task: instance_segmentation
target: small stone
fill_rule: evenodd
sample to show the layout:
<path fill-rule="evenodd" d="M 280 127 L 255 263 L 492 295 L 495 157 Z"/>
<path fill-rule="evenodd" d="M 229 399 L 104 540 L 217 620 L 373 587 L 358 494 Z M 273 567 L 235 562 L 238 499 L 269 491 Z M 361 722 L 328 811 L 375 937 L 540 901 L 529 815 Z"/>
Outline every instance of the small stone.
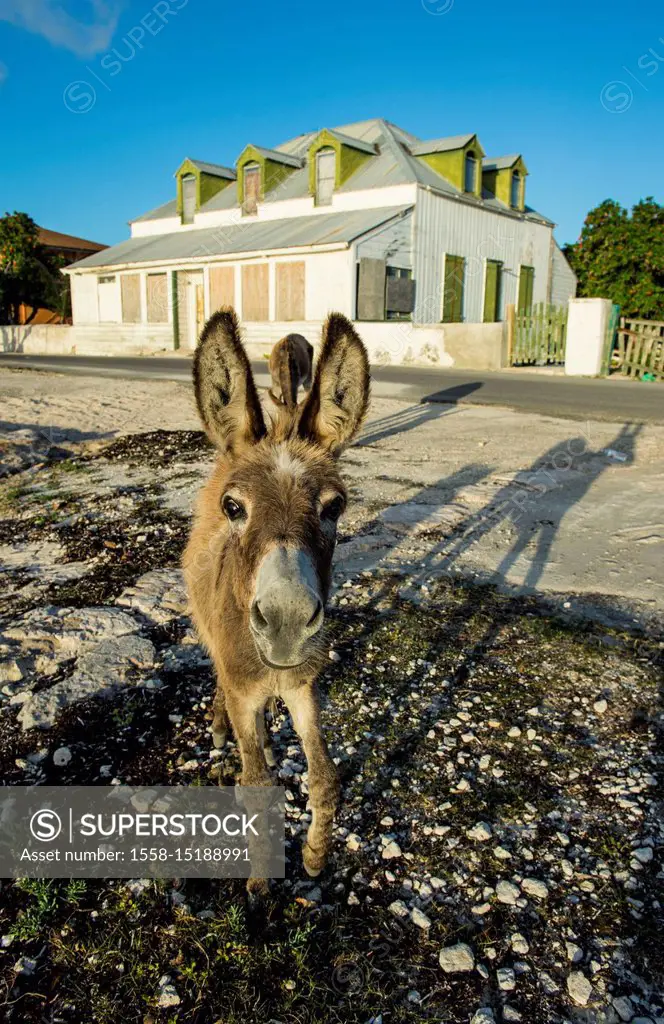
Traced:
<path fill-rule="evenodd" d="M 399 899 L 391 903 L 388 908 L 391 913 L 397 918 L 404 919 L 409 916 L 409 910 L 405 903 Z"/>
<path fill-rule="evenodd" d="M 525 937 L 521 933 L 517 932 L 511 935 L 510 942 L 513 951 L 521 955 L 526 955 L 529 951 L 529 945 Z"/>
<path fill-rule="evenodd" d="M 55 750 L 53 754 L 53 762 L 56 767 L 65 767 L 72 759 L 72 755 L 71 751 L 68 747 L 64 746 Z"/>
<path fill-rule="evenodd" d="M 391 841 L 383 848 L 381 856 L 385 860 L 400 858 L 403 854 L 399 845 L 396 841 Z"/>
<path fill-rule="evenodd" d="M 342 659 L 340 654 L 335 650 L 331 649 L 328 654 L 329 660 L 334 663 L 340 663 Z"/>
<path fill-rule="evenodd" d="M 14 966 L 14 971 L 18 974 L 22 974 L 27 976 L 31 976 L 37 968 L 37 962 L 35 959 L 25 956 L 21 956 Z"/>
<path fill-rule="evenodd" d="M 346 841 L 346 845 L 350 851 L 355 852 L 359 850 L 361 846 L 362 842 L 361 837 L 356 834 L 352 833 L 348 835 Z"/>
<path fill-rule="evenodd" d="M 508 736 L 511 738 L 516 738 L 520 737 L 522 733 L 520 727 L 514 726 L 508 730 Z"/>
<path fill-rule="evenodd" d="M 483 916 L 491 911 L 491 904 L 487 902 L 481 904 L 475 905 L 471 908 L 471 913 L 478 916 Z"/>
<path fill-rule="evenodd" d="M 522 1020 L 522 1016 L 519 1011 L 515 1008 L 508 1005 L 505 1005 L 503 1009 L 503 1020 L 507 1022 L 518 1022 Z"/>
<path fill-rule="evenodd" d="M 653 859 L 653 851 L 651 847 L 643 847 L 633 851 L 633 856 L 643 865 L 650 863 Z"/>
<path fill-rule="evenodd" d="M 360 900 L 356 893 L 351 891 L 347 899 L 347 904 L 350 906 L 356 906 L 360 905 Z M 322 900 L 321 889 L 315 889 L 310 893 L 308 894 L 308 898 L 313 901 L 318 902 Z M 312 893 L 318 893 L 318 899 L 314 901 L 314 895 Z"/>
<path fill-rule="evenodd" d="M 608 708 L 608 704 L 605 699 L 601 699 L 593 703 L 593 709 L 596 714 L 601 715 L 605 713 Z"/>
<path fill-rule="evenodd" d="M 516 986 L 516 979 L 514 970 L 510 968 L 500 968 L 497 972 L 497 980 L 500 989 L 504 991 L 513 991 Z"/>
<path fill-rule="evenodd" d="M 472 971 L 475 966 L 475 958 L 472 949 L 465 943 L 456 944 L 458 945 L 443 948 L 439 954 L 439 962 L 442 969 L 448 974 L 457 973 L 466 973 Z"/>
<path fill-rule="evenodd" d="M 493 1010 L 489 1008 L 481 1008 L 476 1011 L 471 1020 L 471 1024 L 494 1024 L 495 1020 Z"/>
<path fill-rule="evenodd" d="M 466 831 L 466 836 L 470 839 L 479 842 L 485 842 L 492 838 L 492 829 L 490 824 L 486 822 L 479 822 L 470 829 Z"/>
<path fill-rule="evenodd" d="M 571 998 L 576 1005 L 582 1006 L 586 1006 L 592 994 L 592 985 L 581 971 L 577 971 L 570 974 L 567 979 L 567 989 Z"/>
<path fill-rule="evenodd" d="M 496 887 L 496 895 L 499 902 L 509 905 L 516 905 L 517 900 L 520 896 L 520 892 L 517 886 L 507 881 L 500 881 Z"/>
<path fill-rule="evenodd" d="M 493 851 L 495 857 L 500 860 L 507 860 L 511 859 L 511 853 L 505 848 L 501 846 L 497 846 Z"/>
<path fill-rule="evenodd" d="M 413 908 L 411 912 L 411 919 L 414 925 L 415 925 L 421 929 L 427 931 L 431 926 L 432 922 L 427 915 L 417 908 Z"/>
<path fill-rule="evenodd" d="M 613 999 L 612 1004 L 614 1008 L 623 1022 L 629 1022 L 632 1020 L 634 1013 L 634 1006 L 631 1000 L 626 996 L 621 996 Z"/>
<path fill-rule="evenodd" d="M 568 960 L 574 963 L 580 962 L 583 958 L 583 950 L 577 944 L 570 942 L 566 942 L 565 945 Z"/>
<path fill-rule="evenodd" d="M 170 976 L 164 974 L 160 979 L 158 985 L 158 996 L 157 1005 L 161 1008 L 166 1008 L 180 1005 L 181 1000 L 171 980 Z"/>
<path fill-rule="evenodd" d="M 547 887 L 544 882 L 534 878 L 526 877 L 521 884 L 522 889 L 530 896 L 543 900 L 548 898 L 549 892 Z"/>
<path fill-rule="evenodd" d="M 539 975 L 539 980 L 542 990 L 548 995 L 553 995 L 559 992 L 559 986 L 549 973 L 542 971 Z"/>

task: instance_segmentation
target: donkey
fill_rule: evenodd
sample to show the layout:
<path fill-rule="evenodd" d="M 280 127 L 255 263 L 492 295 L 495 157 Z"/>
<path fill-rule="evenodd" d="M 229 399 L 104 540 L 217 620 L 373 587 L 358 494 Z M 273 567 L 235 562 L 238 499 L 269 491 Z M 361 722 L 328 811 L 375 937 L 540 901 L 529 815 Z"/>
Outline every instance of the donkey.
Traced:
<path fill-rule="evenodd" d="M 263 715 L 267 701 L 280 696 L 287 706 L 307 757 L 312 820 L 303 849 L 304 868 L 312 878 L 319 874 L 326 863 L 339 791 L 337 774 L 321 730 L 316 680 L 326 659 L 323 638 L 324 608 L 329 591 L 337 522 L 346 505 L 346 492 L 336 461 L 362 425 L 369 403 L 370 379 L 366 349 L 349 321 L 342 314 L 331 314 L 323 327 L 322 344 L 311 389 L 299 407 L 281 407 L 267 426 L 233 309 L 222 309 L 205 325 L 194 361 L 194 383 L 197 406 L 204 428 L 219 452 L 216 465 L 199 498 L 183 564 L 194 622 L 214 661 L 217 679 L 212 730 L 214 746 L 222 746 L 232 725 L 242 757 L 241 785 L 271 786 L 268 761 L 273 764 Z M 256 897 L 266 890 L 267 880 L 250 879 L 249 890 Z"/>
<path fill-rule="evenodd" d="M 293 410 L 297 404 L 298 389 L 301 384 L 305 391 L 309 391 L 312 383 L 313 347 L 302 335 L 292 333 L 280 340 L 273 348 L 269 358 L 269 368 L 272 380 L 272 387 L 268 393 L 276 405 L 285 405 L 289 410 Z"/>

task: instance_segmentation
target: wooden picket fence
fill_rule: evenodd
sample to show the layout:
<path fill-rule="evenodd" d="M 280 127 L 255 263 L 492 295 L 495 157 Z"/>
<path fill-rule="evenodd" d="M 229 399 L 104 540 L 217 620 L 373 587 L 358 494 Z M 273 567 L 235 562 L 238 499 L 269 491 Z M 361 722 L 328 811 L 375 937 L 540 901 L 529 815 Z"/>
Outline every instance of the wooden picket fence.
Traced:
<path fill-rule="evenodd" d="M 509 363 L 514 366 L 527 365 L 555 365 L 564 364 L 568 314 L 568 307 L 558 307 L 545 303 L 540 303 L 533 306 L 529 312 L 516 312 L 512 306 L 508 311 L 509 349 Z"/>
<path fill-rule="evenodd" d="M 621 374 L 630 377 L 642 378 L 644 374 L 649 374 L 659 381 L 664 381 L 664 322 L 650 321 L 621 317 L 617 335 L 617 342 L 612 359 L 613 368 L 618 369 Z"/>

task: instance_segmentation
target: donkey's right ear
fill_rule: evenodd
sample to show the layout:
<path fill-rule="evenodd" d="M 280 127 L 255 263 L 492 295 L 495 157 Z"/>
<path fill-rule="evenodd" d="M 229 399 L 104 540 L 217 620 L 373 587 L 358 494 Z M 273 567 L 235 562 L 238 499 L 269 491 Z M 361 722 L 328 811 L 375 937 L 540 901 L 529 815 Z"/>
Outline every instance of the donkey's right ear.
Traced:
<path fill-rule="evenodd" d="M 193 371 L 195 393 L 199 414 L 210 440 L 223 451 L 231 453 L 244 446 L 255 444 L 266 434 L 266 428 L 250 365 L 242 343 L 237 317 L 232 308 L 224 308 L 212 316 L 205 326 L 194 358 Z"/>

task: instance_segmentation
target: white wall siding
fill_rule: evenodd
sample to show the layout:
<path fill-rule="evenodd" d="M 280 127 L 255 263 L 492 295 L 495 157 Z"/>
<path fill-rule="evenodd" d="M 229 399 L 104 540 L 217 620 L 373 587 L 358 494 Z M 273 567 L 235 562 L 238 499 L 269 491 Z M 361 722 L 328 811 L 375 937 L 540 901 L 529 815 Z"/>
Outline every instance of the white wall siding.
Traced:
<path fill-rule="evenodd" d="M 70 277 L 71 283 L 72 315 L 73 322 L 77 324 L 98 324 L 97 274 L 80 274 L 72 273 Z"/>
<path fill-rule="evenodd" d="M 440 321 L 442 312 L 443 256 L 447 254 L 465 257 L 464 322 L 482 322 L 486 259 L 495 259 L 503 262 L 501 317 L 504 317 L 507 304 L 516 302 L 519 266 L 526 265 L 535 267 L 533 302 L 548 300 L 551 228 L 545 225 L 498 214 L 481 207 L 436 195 L 420 188 L 415 213 L 414 242 L 414 275 L 416 282 L 416 323 L 434 323 Z"/>
<path fill-rule="evenodd" d="M 151 220 L 130 222 L 131 233 L 131 237 L 140 237 L 171 233 L 182 228 L 189 230 L 190 226 L 183 226 L 179 217 L 170 217 Z"/>
<path fill-rule="evenodd" d="M 316 254 L 305 257 L 305 310 L 306 320 L 316 322 L 324 320 L 328 313 L 334 311 L 340 312 L 350 317 L 352 313 L 354 270 L 351 250 L 344 250 L 337 252 Z"/>
<path fill-rule="evenodd" d="M 577 278 L 559 246 L 554 239 L 552 247 L 551 303 L 556 306 L 566 306 L 570 299 L 576 297 Z"/>
<path fill-rule="evenodd" d="M 410 270 L 413 264 L 413 227 L 414 219 L 411 213 L 384 227 L 380 227 L 356 244 L 357 259 L 366 258 L 384 259 L 391 266 Z"/>

